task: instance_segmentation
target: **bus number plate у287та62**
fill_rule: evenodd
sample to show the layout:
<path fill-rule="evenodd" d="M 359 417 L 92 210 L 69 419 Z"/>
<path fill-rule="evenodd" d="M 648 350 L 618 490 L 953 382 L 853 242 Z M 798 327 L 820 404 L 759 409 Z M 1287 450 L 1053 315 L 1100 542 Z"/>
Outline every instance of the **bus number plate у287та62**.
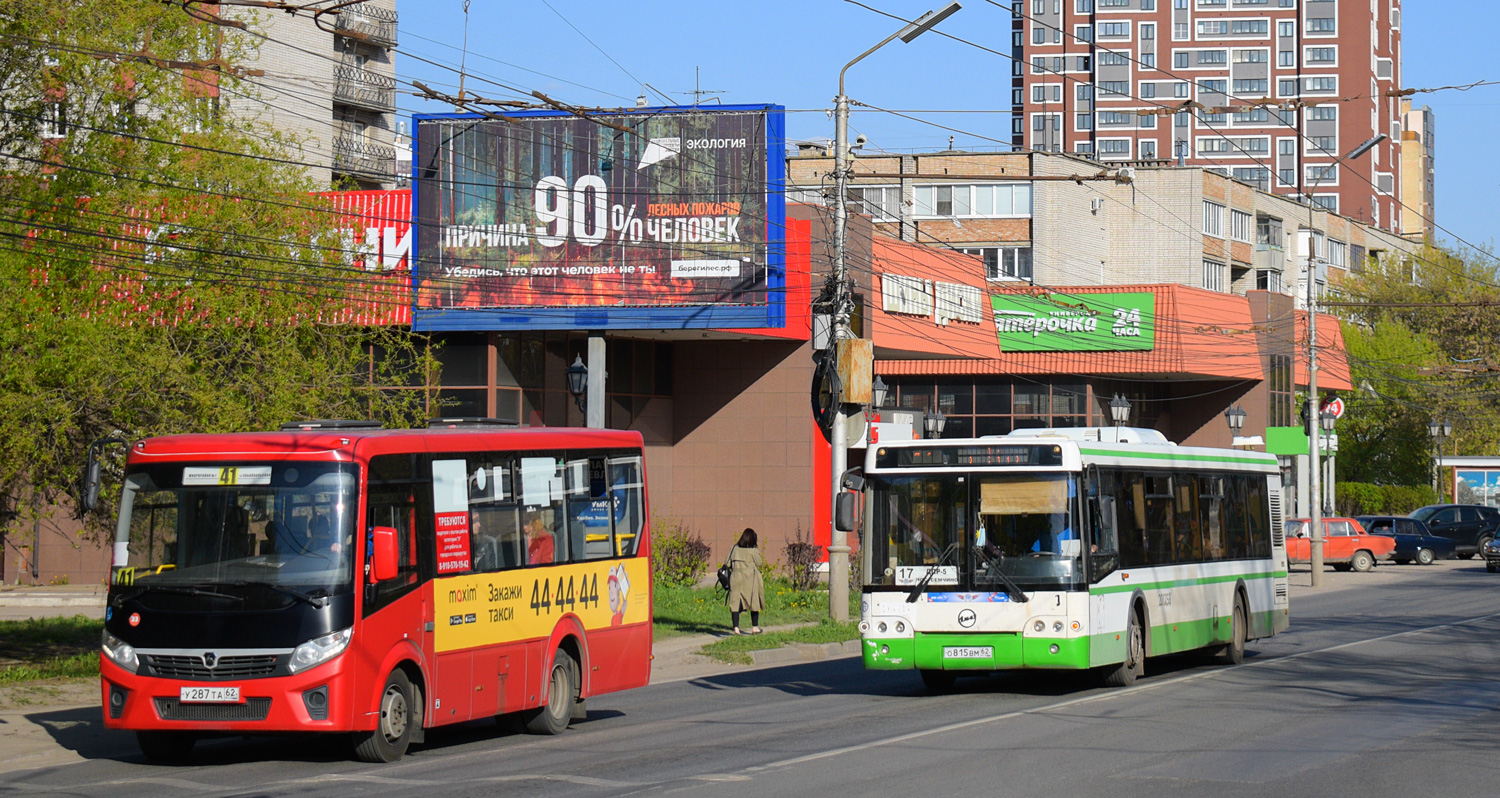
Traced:
<path fill-rule="evenodd" d="M 181 687 L 179 699 L 181 703 L 241 703 L 240 687 Z"/>

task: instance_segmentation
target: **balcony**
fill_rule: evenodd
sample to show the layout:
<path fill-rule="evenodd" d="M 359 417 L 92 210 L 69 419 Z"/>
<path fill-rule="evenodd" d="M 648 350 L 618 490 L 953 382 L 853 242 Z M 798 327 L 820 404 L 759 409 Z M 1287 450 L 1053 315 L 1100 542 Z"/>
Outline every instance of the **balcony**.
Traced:
<path fill-rule="evenodd" d="M 374 45 L 390 48 L 397 46 L 397 13 L 391 10 L 359 6 L 342 9 L 335 16 L 334 30 L 351 38 L 364 41 Z"/>
<path fill-rule="evenodd" d="M 395 111 L 395 82 L 393 78 L 351 67 L 339 67 L 335 69 L 334 101 L 381 113 L 391 113 Z"/>
<path fill-rule="evenodd" d="M 334 140 L 332 149 L 333 155 L 332 170 L 337 173 L 346 174 L 360 179 L 384 182 L 393 181 L 395 174 L 395 150 L 391 147 L 373 144 L 350 137 L 339 137 Z"/>

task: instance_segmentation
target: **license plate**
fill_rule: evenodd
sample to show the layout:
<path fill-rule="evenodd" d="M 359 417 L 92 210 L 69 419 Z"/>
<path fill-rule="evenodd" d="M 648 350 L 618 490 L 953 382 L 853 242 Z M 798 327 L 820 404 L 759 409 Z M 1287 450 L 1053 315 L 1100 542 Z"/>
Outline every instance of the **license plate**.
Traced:
<path fill-rule="evenodd" d="M 240 687 L 186 687 L 180 688 L 180 703 L 242 703 L 240 695 Z"/>
<path fill-rule="evenodd" d="M 979 646 L 977 647 L 944 647 L 943 654 L 945 659 L 993 659 L 993 646 Z"/>

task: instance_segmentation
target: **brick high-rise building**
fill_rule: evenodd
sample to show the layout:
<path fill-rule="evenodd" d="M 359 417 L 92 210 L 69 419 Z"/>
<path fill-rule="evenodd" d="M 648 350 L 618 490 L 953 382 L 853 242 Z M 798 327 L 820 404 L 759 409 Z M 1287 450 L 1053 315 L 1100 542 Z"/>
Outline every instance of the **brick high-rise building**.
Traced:
<path fill-rule="evenodd" d="M 1181 160 L 1186 164 L 1212 168 L 1276 194 L 1304 193 L 1329 209 L 1400 233 L 1400 100 L 1386 93 L 1400 86 L 1401 0 L 1014 0 L 1013 144 L 1037 150 L 1077 153 L 1105 161 Z M 1361 158 L 1334 165 L 1340 156 L 1381 132 L 1390 137 Z"/>

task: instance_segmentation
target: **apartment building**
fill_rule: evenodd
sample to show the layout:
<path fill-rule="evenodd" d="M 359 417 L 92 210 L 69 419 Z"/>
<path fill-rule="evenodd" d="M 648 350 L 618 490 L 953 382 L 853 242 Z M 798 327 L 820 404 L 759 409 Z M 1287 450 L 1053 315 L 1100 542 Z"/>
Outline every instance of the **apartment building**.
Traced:
<path fill-rule="evenodd" d="M 1435 144 L 1435 117 L 1430 107 L 1413 108 L 1410 99 L 1402 99 L 1402 105 L 1401 170 L 1402 234 L 1416 241 L 1432 240 L 1435 229 L 1435 175 L 1434 166 Z"/>
<path fill-rule="evenodd" d="M 1043 286 L 1096 286 L 1169 283 L 1240 295 L 1257 290 L 1289 295 L 1298 307 L 1305 305 L 1309 273 L 1320 295 L 1372 261 L 1405 256 L 1417 247 L 1410 240 L 1357 219 L 1266 191 L 1203 166 L 1181 168 L 1166 162 L 1105 165 L 1079 156 L 1034 152 L 1005 153 L 948 151 L 926 154 L 861 155 L 855 163 L 850 212 L 868 215 L 877 231 L 911 242 L 964 252 L 981 260 L 992 287 L 1000 289 L 1016 283 Z M 817 148 L 788 158 L 788 200 L 827 204 L 833 160 Z"/>
<path fill-rule="evenodd" d="M 406 171 L 398 171 L 398 147 L 408 147 L 403 123 L 397 121 L 394 49 L 397 43 L 397 14 L 394 0 L 367 0 L 315 19 L 308 13 L 288 14 L 279 11 L 225 6 L 223 13 L 244 22 L 257 41 L 257 58 L 242 66 L 265 71 L 255 82 L 259 97 L 224 97 L 234 113 L 255 114 L 277 130 L 292 133 L 303 142 L 303 157 L 315 181 L 339 189 L 389 189 L 406 183 L 410 156 L 405 156 Z"/>
<path fill-rule="evenodd" d="M 1014 145 L 1042 151 L 1075 153 L 1102 161 L 1174 161 L 1213 169 L 1274 194 L 1306 195 L 1327 209 L 1399 233 L 1405 223 L 1400 214 L 1400 100 L 1386 93 L 1400 86 L 1401 0 L 1015 0 L 1012 5 L 1012 132 Z M 1360 158 L 1339 162 L 1340 156 L 1382 132 L 1389 138 Z"/>

